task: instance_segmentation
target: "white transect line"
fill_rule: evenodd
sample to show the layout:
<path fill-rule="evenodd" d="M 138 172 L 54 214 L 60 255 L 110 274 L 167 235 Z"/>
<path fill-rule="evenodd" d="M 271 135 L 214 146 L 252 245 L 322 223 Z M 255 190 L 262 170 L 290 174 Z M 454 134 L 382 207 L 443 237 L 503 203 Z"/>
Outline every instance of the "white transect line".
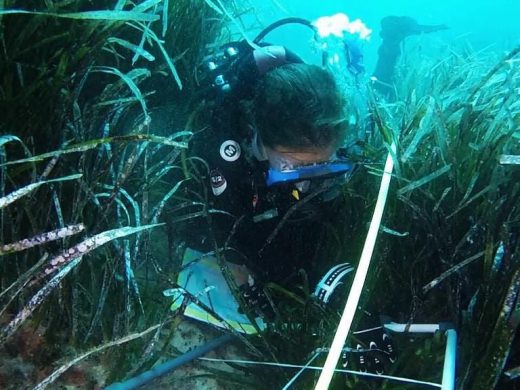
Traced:
<path fill-rule="evenodd" d="M 310 365 L 320 354 L 320 352 L 317 352 L 306 364 L 306 365 L 301 368 L 299 372 L 281 389 L 283 390 L 287 390 L 294 382 Z"/>
<path fill-rule="evenodd" d="M 215 362 L 223 362 L 239 364 L 260 365 L 274 366 L 288 368 L 300 368 L 312 370 L 322 370 L 322 367 L 306 365 L 304 366 L 300 365 L 269 362 L 251 361 L 245 360 L 199 357 L 199 360 Z M 344 373 L 361 376 L 382 379 L 387 379 L 407 383 L 426 385 L 437 388 L 441 388 L 441 384 L 413 379 L 387 375 L 382 375 L 343 369 L 335 369 L 336 372 Z"/>
<path fill-rule="evenodd" d="M 391 152 L 387 157 L 382 178 L 379 192 L 374 212 L 358 266 L 346 304 L 339 324 L 322 372 L 316 385 L 315 390 L 327 390 L 350 329 L 353 320 L 368 271 L 380 225 L 386 201 L 394 165 Z M 390 147 L 394 155 L 396 155 L 396 145 L 394 141 Z"/>

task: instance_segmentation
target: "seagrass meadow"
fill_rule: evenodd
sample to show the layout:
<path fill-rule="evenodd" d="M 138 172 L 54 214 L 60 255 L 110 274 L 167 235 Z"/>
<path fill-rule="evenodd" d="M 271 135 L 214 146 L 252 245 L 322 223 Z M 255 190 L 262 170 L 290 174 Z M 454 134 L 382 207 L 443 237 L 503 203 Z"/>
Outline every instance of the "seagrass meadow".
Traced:
<path fill-rule="evenodd" d="M 200 130 L 197 68 L 208 49 L 250 34 L 242 19 L 256 14 L 247 2 L 196 0 L 0 1 L 0 389 L 42 388 L 101 388 L 136 375 L 182 353 L 171 345 L 178 337 L 189 343 L 200 336 L 183 327 L 181 311 L 170 311 L 171 300 L 162 291 L 175 288 L 181 266 L 183 243 L 177 236 L 180 224 L 211 213 L 203 195 L 194 203 L 181 192 L 186 181 L 198 180 L 185 159 L 191 137 Z M 520 47 L 512 47 L 503 55 L 445 44 L 441 55 L 426 55 L 408 46 L 399 63 L 393 100 L 383 100 L 368 78 L 363 80 L 366 108 L 351 107 L 351 116 L 360 118 L 368 111 L 372 126 L 349 141 L 355 150 L 350 157 L 359 166 L 337 200 L 336 219 L 322 222 L 319 258 L 331 265 L 348 260 L 355 266 L 362 249 L 390 144 L 396 142 L 395 166 L 383 220 L 354 328 L 369 313 L 382 313 L 401 323 L 452 322 L 458 333 L 457 389 L 515 389 L 520 375 L 520 257 Z M 266 286 L 277 306 L 275 323 L 254 337 L 236 334 L 239 356 L 276 363 L 306 364 L 314 349 L 331 345 L 341 313 L 317 305 L 303 270 L 300 279 L 285 287 L 272 283 Z M 187 371 L 184 378 L 164 376 L 153 388 L 281 389 L 296 372 L 280 366 L 231 365 L 232 371 L 199 360 L 202 371 Z M 440 382 L 445 341 L 438 335 L 429 339 L 396 335 L 398 360 L 387 374 Z M 400 389 L 417 387 L 390 381 L 337 374 L 330 389 Z M 292 388 L 312 389 L 317 379 L 317 371 L 306 371 Z M 343 81 L 346 97 L 359 93 L 358 83 Z M 222 268 L 234 294 L 239 295 L 224 263 Z M 243 311 L 251 317 L 252 309 L 239 299 Z M 206 338 L 220 333 L 208 328 Z M 312 364 L 323 365 L 321 357 Z"/>

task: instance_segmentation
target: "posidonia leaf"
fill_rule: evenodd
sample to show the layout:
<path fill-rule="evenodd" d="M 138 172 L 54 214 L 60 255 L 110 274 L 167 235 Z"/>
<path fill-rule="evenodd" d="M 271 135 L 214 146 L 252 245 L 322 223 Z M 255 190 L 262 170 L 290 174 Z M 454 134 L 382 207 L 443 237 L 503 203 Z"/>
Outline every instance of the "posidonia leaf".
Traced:
<path fill-rule="evenodd" d="M 448 270 L 444 272 L 439 276 L 424 286 L 423 285 L 422 292 L 425 294 L 430 290 L 436 286 L 441 282 L 454 273 L 458 271 L 462 268 L 476 260 L 477 260 L 484 256 L 485 252 L 481 251 L 459 263 Z"/>
<path fill-rule="evenodd" d="M 189 179 L 185 179 L 180 181 L 161 199 L 161 200 L 155 207 L 152 212 L 152 217 L 151 221 L 154 223 L 157 223 L 159 217 L 166 203 L 176 192 L 182 183 Z"/>
<path fill-rule="evenodd" d="M 69 236 L 77 234 L 85 229 L 85 225 L 81 224 L 71 225 L 58 229 L 40 234 L 33 237 L 24 239 L 10 244 L 0 245 L 0 256 L 14 252 L 25 250 L 35 246 L 39 245 L 56 240 Z"/>
<path fill-rule="evenodd" d="M 129 224 L 131 223 L 131 219 L 130 214 L 125 204 L 117 197 L 113 199 L 121 209 L 124 212 L 127 219 L 127 223 Z M 109 193 L 96 193 L 94 199 L 103 198 L 107 198 L 111 199 L 113 194 Z"/>
<path fill-rule="evenodd" d="M 166 34 L 168 25 L 168 18 L 169 6 L 169 2 L 168 0 L 164 0 L 163 6 L 162 23 L 162 37 L 164 38 Z"/>
<path fill-rule="evenodd" d="M 210 0 L 205 0 L 205 2 L 208 6 L 214 10 L 220 15 L 224 15 L 224 12 L 214 3 Z"/>
<path fill-rule="evenodd" d="M 38 15 L 61 18 L 84 20 L 117 21 L 131 21 L 152 22 L 160 19 L 159 15 L 141 12 L 116 10 L 110 11 L 111 10 L 90 11 L 71 13 L 54 13 L 35 11 L 30 11 L 18 9 L 0 9 L 0 15 L 17 14 L 23 14 Z"/>
<path fill-rule="evenodd" d="M 21 140 L 21 139 L 13 135 L 2 135 L 4 136 L 0 136 L 0 147 L 1 147 L 7 143 L 10 142 L 18 142 L 25 146 Z"/>
<path fill-rule="evenodd" d="M 32 313 L 54 289 L 54 288 L 58 286 L 60 282 L 81 260 L 81 256 L 75 258 L 55 276 L 40 290 L 32 297 L 24 308 L 17 314 L 13 320 L 7 324 L 0 334 L 0 342 L 2 342 L 11 336 Z"/>
<path fill-rule="evenodd" d="M 108 42 L 112 43 L 116 43 L 121 46 L 132 51 L 142 57 L 149 61 L 153 61 L 156 59 L 153 55 L 143 48 L 139 46 L 122 39 L 113 37 L 112 37 L 108 39 Z"/>
<path fill-rule="evenodd" d="M 120 238 L 159 226 L 164 224 L 153 224 L 151 225 L 145 225 L 137 227 L 127 227 L 119 228 L 103 232 L 89 238 L 76 245 L 75 246 L 64 251 L 59 255 L 51 259 L 50 262 L 51 267 L 46 269 L 44 273 L 49 274 L 60 268 L 74 259 L 84 255 L 101 246 L 115 239 Z"/>
<path fill-rule="evenodd" d="M 499 163 L 502 165 L 520 165 L 520 155 L 501 155 L 500 158 Z"/>
<path fill-rule="evenodd" d="M 452 189 L 451 185 L 450 187 L 445 188 L 438 201 L 433 209 L 434 212 L 436 212 L 439 208 L 441 204 L 445 198 L 450 192 Z"/>
<path fill-rule="evenodd" d="M 146 24 L 142 24 L 143 27 L 142 34 L 138 47 L 143 50 L 144 50 L 144 45 L 147 40 L 147 37 L 149 33 L 150 28 L 150 23 Z M 139 52 L 135 52 L 134 56 L 132 58 L 132 67 L 136 62 L 140 56 Z"/>
<path fill-rule="evenodd" d="M 489 185 L 485 187 L 485 188 L 478 192 L 469 199 L 464 203 L 459 206 L 456 210 L 447 216 L 446 217 L 447 220 L 457 214 L 461 210 L 466 207 L 471 203 L 482 196 L 494 190 L 494 189 L 493 185 Z"/>
<path fill-rule="evenodd" d="M 25 155 L 27 157 L 31 156 L 31 153 L 27 147 L 21 139 L 13 135 L 6 135 L 0 136 L 0 166 L 2 166 L 2 162 L 7 161 L 7 155 L 5 145 L 11 142 L 15 142 L 19 143 L 22 147 Z M 5 195 L 5 190 L 7 174 L 5 166 L 0 171 L 0 196 Z M 36 169 L 33 165 L 31 178 L 33 181 L 36 180 Z"/>
<path fill-rule="evenodd" d="M 113 186 L 107 185 L 103 185 L 103 188 L 113 191 L 118 191 L 124 197 L 125 197 L 132 206 L 134 212 L 135 224 L 139 227 L 141 222 L 140 223 L 141 218 L 139 205 L 138 204 L 130 195 L 127 191 L 122 188 L 117 188 Z M 120 206 L 122 206 L 124 210 L 127 215 L 128 220 L 130 220 L 130 217 L 127 209 L 121 201 Z"/>
<path fill-rule="evenodd" d="M 145 335 L 162 327 L 163 323 L 152 326 L 141 333 L 133 333 L 102 345 L 93 348 L 62 365 L 46 378 L 37 385 L 33 390 L 43 390 L 59 378 L 61 374 L 70 368 L 91 355 L 106 350 L 106 349 L 121 345 L 128 342 L 142 337 Z"/>
<path fill-rule="evenodd" d="M 432 124 L 434 131 L 433 133 L 436 141 L 440 149 L 442 160 L 446 164 L 446 157 L 448 154 L 449 145 L 448 138 L 447 129 L 445 128 L 446 124 L 443 119 L 443 115 L 440 111 L 440 109 L 435 101 L 434 103 L 435 109 L 436 124 L 434 125 Z"/>
<path fill-rule="evenodd" d="M 130 296 L 130 287 L 131 285 L 135 294 L 140 307 L 143 314 L 144 314 L 144 309 L 139 289 L 131 263 L 130 244 L 129 240 L 125 239 L 123 247 L 124 247 L 124 254 L 125 270 L 127 285 L 127 292 Z"/>
<path fill-rule="evenodd" d="M 247 43 L 255 49 L 260 50 L 266 52 L 264 49 L 254 42 L 249 39 L 242 25 L 237 19 L 232 16 L 230 12 L 226 9 L 225 5 L 223 4 L 221 0 L 216 0 L 222 11 L 227 17 L 235 26 L 242 36 L 247 42 Z"/>
<path fill-rule="evenodd" d="M 26 156 L 30 156 L 32 154 L 31 153 L 27 147 L 21 139 L 13 135 L 2 135 L 4 136 L 0 136 L 0 153 L 3 153 L 3 146 L 10 142 L 16 142 L 20 143 L 23 149 Z"/>
<path fill-rule="evenodd" d="M 146 0 L 141 3 L 135 6 L 132 11 L 135 12 L 142 12 L 146 11 L 155 6 L 161 3 L 164 0 Z"/>
<path fill-rule="evenodd" d="M 0 198 L 0 209 L 5 207 L 20 198 L 28 194 L 36 189 L 42 185 L 55 182 L 59 182 L 63 181 L 74 180 L 82 177 L 82 174 L 76 174 L 65 177 L 48 180 L 41 181 L 34 183 L 30 184 L 15 191 L 4 197 Z"/>
<path fill-rule="evenodd" d="M 70 248 L 64 251 L 59 255 L 51 259 L 50 263 L 51 267 L 46 269 L 44 273 L 49 274 L 59 269 L 59 272 L 46 283 L 29 301 L 26 305 L 6 327 L 2 331 L 0 335 L 0 341 L 2 342 L 13 334 L 19 327 L 57 286 L 59 285 L 61 281 L 72 269 L 76 267 L 84 256 L 93 250 L 115 239 L 120 238 L 162 225 L 163 224 L 156 224 L 137 227 L 125 227 L 106 231 L 89 238 Z"/>
<path fill-rule="evenodd" d="M 139 101 L 146 117 L 148 117 L 147 107 L 143 96 L 140 90 L 133 80 L 132 75 L 124 74 L 116 68 L 112 67 L 103 67 L 99 66 L 101 67 L 96 67 L 91 70 L 94 72 L 100 72 L 112 74 L 116 75 L 122 79 L 128 86 L 132 92 Z M 147 76 L 151 73 L 148 71 Z"/>
<path fill-rule="evenodd" d="M 430 126 L 433 110 L 433 103 L 430 102 L 424 114 L 419 121 L 419 125 L 416 131 L 412 140 L 408 145 L 402 156 L 401 161 L 405 162 L 413 155 L 414 155 L 423 138 L 432 131 Z"/>
<path fill-rule="evenodd" d="M 118 1 L 115 6 L 114 9 L 114 10 L 119 11 L 123 9 L 126 4 L 126 1 L 128 0 L 118 0 Z"/>
<path fill-rule="evenodd" d="M 137 79 L 142 77 L 145 78 L 150 76 L 151 74 L 150 70 L 149 70 L 145 68 L 136 68 L 131 70 L 125 75 L 132 80 Z"/>
<path fill-rule="evenodd" d="M 183 130 L 185 131 L 180 131 L 173 134 L 168 137 L 173 140 L 174 139 L 182 137 L 189 136 L 191 137 L 193 134 L 193 132 L 191 131 Z"/>
<path fill-rule="evenodd" d="M 30 162 L 35 162 L 44 160 L 53 157 L 72 153 L 88 151 L 96 148 L 101 144 L 107 144 L 113 142 L 153 142 L 184 149 L 188 148 L 188 142 L 178 142 L 166 137 L 142 134 L 132 134 L 130 135 L 109 137 L 100 139 L 91 140 L 76 144 L 70 145 L 64 149 L 46 153 L 29 158 L 6 162 L 0 166 L 4 166 Z"/>
<path fill-rule="evenodd" d="M 140 101 L 135 97 L 130 97 L 128 98 L 123 98 L 111 100 L 109 100 L 94 104 L 93 107 L 99 107 L 111 105 L 119 105 L 138 102 Z M 154 93 L 149 93 L 147 94 L 143 94 L 145 97 L 150 95 Z"/>
<path fill-rule="evenodd" d="M 166 50 L 162 42 L 152 30 L 141 24 L 138 26 L 140 27 L 132 26 L 146 33 L 145 34 L 149 37 L 158 45 L 169 68 L 180 90 L 182 90 L 183 86 L 182 82 L 174 65 L 174 64 Z"/>
<path fill-rule="evenodd" d="M 421 179 L 411 183 L 404 187 L 403 187 L 397 191 L 397 195 L 402 195 L 415 189 L 428 183 L 442 175 L 446 173 L 450 170 L 452 165 L 450 164 L 445 166 L 438 170 L 426 176 Z"/>
<path fill-rule="evenodd" d="M 400 237 L 404 237 L 409 235 L 409 232 L 407 232 L 401 233 L 395 230 L 389 228 L 383 225 L 381 225 L 380 230 L 388 234 Z"/>

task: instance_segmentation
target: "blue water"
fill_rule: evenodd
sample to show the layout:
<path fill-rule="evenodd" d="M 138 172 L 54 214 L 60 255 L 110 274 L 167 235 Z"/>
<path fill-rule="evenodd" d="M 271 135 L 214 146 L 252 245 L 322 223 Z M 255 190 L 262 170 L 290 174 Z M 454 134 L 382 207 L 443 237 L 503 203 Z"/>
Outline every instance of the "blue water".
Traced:
<path fill-rule="evenodd" d="M 501 54 L 520 44 L 520 0 L 497 0 L 493 1 L 483 0 L 470 1 L 466 0 L 440 0 L 436 1 L 414 0 L 343 0 L 278 0 L 274 1 L 252 0 L 251 4 L 257 9 L 256 17 L 263 26 L 283 17 L 294 16 L 314 20 L 322 16 L 328 16 L 340 12 L 347 14 L 351 20 L 359 18 L 373 31 L 372 37 L 365 47 L 365 61 L 368 72 L 373 69 L 380 40 L 379 35 L 379 23 L 382 18 L 389 15 L 410 16 L 414 18 L 421 24 L 446 24 L 451 28 L 427 38 L 439 45 L 458 47 L 468 45 L 476 51 L 484 50 Z M 302 54 L 305 60 L 317 63 L 304 52 L 308 49 L 308 42 L 313 36 L 303 27 L 284 27 L 269 35 L 267 41 L 284 45 Z M 254 21 L 250 20 L 250 26 L 254 26 Z"/>

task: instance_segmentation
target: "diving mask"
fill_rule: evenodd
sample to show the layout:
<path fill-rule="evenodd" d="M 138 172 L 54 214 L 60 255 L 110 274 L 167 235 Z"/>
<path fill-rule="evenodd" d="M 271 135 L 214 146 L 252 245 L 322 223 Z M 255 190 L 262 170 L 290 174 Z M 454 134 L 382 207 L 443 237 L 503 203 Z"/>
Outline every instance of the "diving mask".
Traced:
<path fill-rule="evenodd" d="M 269 168 L 267 176 L 267 186 L 270 186 L 282 184 L 295 183 L 308 180 L 319 179 L 325 179 L 334 177 L 349 173 L 353 170 L 354 165 L 346 160 L 335 160 L 326 162 L 284 169 Z"/>

